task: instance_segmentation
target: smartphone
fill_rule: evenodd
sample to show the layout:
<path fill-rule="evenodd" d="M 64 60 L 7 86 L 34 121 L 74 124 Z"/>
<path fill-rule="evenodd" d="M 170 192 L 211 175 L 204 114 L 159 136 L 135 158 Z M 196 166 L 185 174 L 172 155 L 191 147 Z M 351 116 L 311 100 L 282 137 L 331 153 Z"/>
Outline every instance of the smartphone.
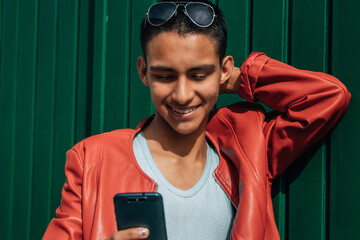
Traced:
<path fill-rule="evenodd" d="M 130 228 L 139 227 L 145 227 L 149 229 L 150 233 L 148 239 L 167 240 L 166 228 L 164 211 L 163 202 L 161 194 L 157 193 L 121 193 L 114 196 L 114 203 L 117 226 L 118 230 L 122 230 Z"/>

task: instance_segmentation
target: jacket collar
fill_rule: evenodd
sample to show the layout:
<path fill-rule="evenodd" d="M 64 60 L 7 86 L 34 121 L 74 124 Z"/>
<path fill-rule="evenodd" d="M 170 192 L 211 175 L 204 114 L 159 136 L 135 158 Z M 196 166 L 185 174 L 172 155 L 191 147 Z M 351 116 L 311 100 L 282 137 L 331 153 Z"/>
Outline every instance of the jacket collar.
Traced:
<path fill-rule="evenodd" d="M 227 195 L 231 201 L 235 208 L 237 208 L 239 204 L 240 198 L 239 191 L 243 192 L 239 186 L 240 178 L 235 166 L 230 161 L 225 159 L 221 153 L 219 144 L 211 135 L 207 130 L 206 132 L 206 137 L 212 144 L 216 149 L 219 155 L 220 161 L 218 166 L 214 172 L 214 176 L 216 180 Z M 136 134 L 146 127 L 153 119 L 155 115 L 153 115 L 145 119 L 144 119 L 136 126 L 135 131 L 131 139 L 133 140 Z"/>

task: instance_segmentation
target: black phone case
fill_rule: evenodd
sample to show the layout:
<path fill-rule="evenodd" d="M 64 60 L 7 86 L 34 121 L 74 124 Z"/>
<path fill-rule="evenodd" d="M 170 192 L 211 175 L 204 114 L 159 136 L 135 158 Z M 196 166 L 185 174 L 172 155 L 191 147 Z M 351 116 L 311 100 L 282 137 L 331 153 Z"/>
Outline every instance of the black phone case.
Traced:
<path fill-rule="evenodd" d="M 114 195 L 114 202 L 117 225 L 118 230 L 121 230 L 136 227 L 145 227 L 149 229 L 150 233 L 149 237 L 146 239 L 167 240 L 164 211 L 162 196 L 158 193 L 122 193 Z"/>

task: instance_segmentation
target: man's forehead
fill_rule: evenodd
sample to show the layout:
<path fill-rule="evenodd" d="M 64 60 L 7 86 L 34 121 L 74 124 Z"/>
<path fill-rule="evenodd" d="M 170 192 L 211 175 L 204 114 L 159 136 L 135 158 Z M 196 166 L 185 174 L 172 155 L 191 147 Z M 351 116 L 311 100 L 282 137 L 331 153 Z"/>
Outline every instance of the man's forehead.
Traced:
<path fill-rule="evenodd" d="M 203 46 L 204 44 L 208 44 L 212 48 L 208 50 L 216 49 L 216 42 L 209 36 L 205 34 L 199 33 L 195 33 L 179 34 L 179 33 L 175 31 L 171 31 L 169 32 L 163 32 L 156 35 L 151 39 L 147 45 L 148 49 L 148 50 L 152 47 L 157 47 L 167 45 L 171 45 L 169 44 L 174 42 L 174 43 L 178 44 L 183 43 L 190 43 L 194 44 L 199 40 L 201 41 L 199 45 L 199 46 Z M 181 46 L 177 45 L 176 45 L 177 48 Z"/>
<path fill-rule="evenodd" d="M 177 69 L 177 65 L 186 65 L 187 68 L 197 66 L 209 64 L 213 64 L 218 62 L 218 53 L 215 45 L 211 38 L 203 34 L 190 34 L 186 36 L 182 36 L 175 32 L 165 32 L 156 36 L 148 43 L 146 56 L 147 58 L 147 62 L 152 65 L 166 66 L 170 66 Z"/>

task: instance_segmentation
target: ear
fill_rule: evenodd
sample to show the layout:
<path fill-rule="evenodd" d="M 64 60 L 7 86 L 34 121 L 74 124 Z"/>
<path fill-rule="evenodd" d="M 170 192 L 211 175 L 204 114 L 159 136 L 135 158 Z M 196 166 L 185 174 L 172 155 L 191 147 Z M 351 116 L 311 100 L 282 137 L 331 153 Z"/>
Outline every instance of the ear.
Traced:
<path fill-rule="evenodd" d="M 147 67 L 145 59 L 142 57 L 138 57 L 137 64 L 138 73 L 140 78 L 144 85 L 149 86 L 149 82 L 148 82 L 146 74 L 147 70 Z"/>
<path fill-rule="evenodd" d="M 223 84 L 229 79 L 234 68 L 234 60 L 232 56 L 227 56 L 223 59 L 222 63 L 221 74 L 220 84 Z"/>

